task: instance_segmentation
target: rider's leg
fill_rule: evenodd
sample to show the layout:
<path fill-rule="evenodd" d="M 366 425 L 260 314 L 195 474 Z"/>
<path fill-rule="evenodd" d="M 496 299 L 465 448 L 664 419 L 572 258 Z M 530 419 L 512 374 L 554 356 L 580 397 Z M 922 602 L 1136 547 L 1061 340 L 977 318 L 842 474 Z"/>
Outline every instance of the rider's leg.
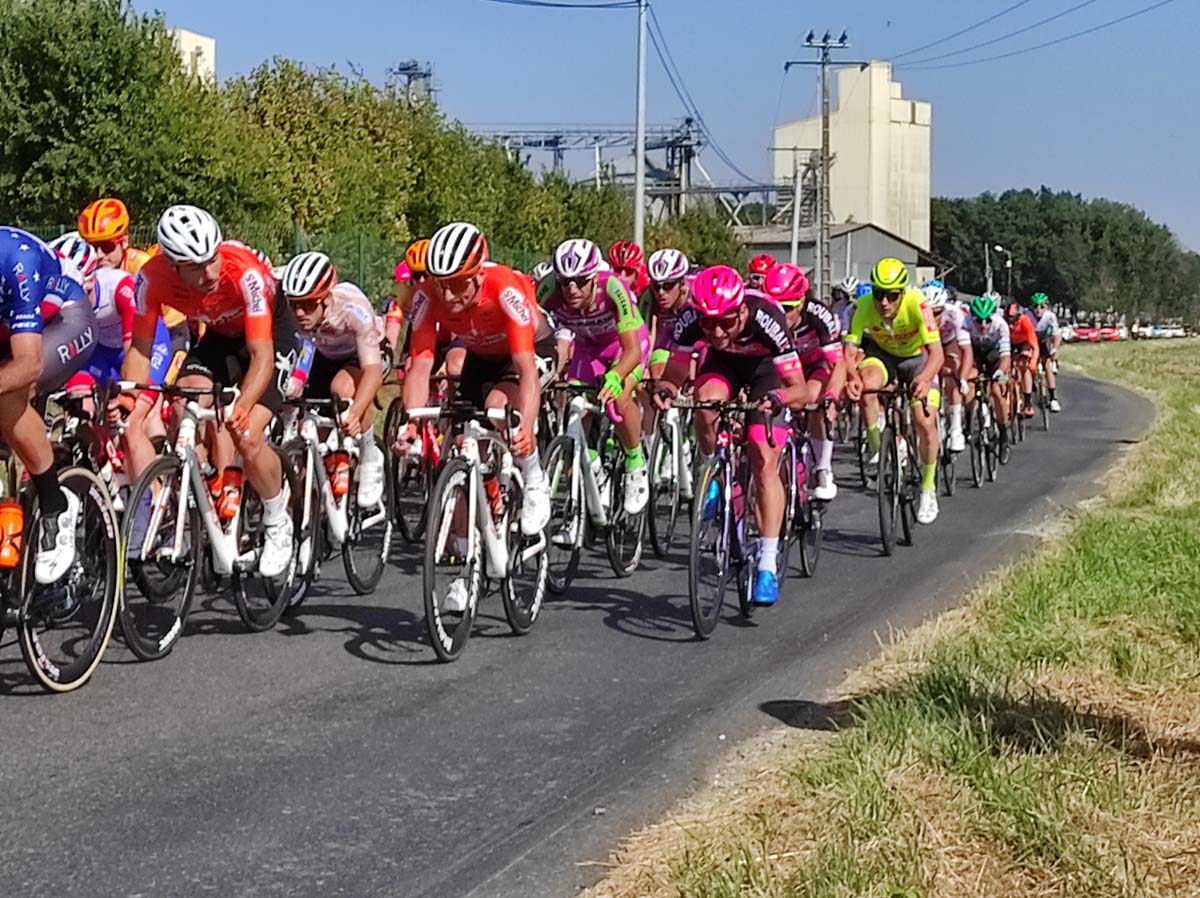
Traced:
<path fill-rule="evenodd" d="M 274 412 L 262 405 L 255 405 L 249 415 L 249 425 L 246 432 L 237 436 L 233 443 L 242 456 L 245 475 L 264 503 L 264 520 L 276 520 L 286 510 L 286 498 L 283 494 L 282 466 L 279 455 L 266 445 L 264 434 L 274 417 Z"/>
<path fill-rule="evenodd" d="M 0 394 L 0 436 L 21 461 L 29 473 L 37 491 L 43 516 L 57 515 L 66 509 L 66 500 L 58 482 L 56 465 L 43 418 L 33 409 L 26 395 L 22 393 Z"/>
<path fill-rule="evenodd" d="M 937 410 L 940 403 L 940 395 L 938 389 L 934 388 L 929 391 L 924 404 L 915 401 L 912 407 L 912 415 L 918 438 L 918 446 L 922 467 L 922 491 L 927 492 L 936 490 L 936 481 L 937 463 L 940 451 L 940 441 L 937 425 Z"/>
<path fill-rule="evenodd" d="M 873 454 L 880 448 L 880 433 L 881 405 L 876 391 L 884 387 L 888 382 L 888 372 L 882 361 L 869 357 L 859 364 L 859 372 L 864 388 L 861 405 L 866 425 L 867 444 Z"/>

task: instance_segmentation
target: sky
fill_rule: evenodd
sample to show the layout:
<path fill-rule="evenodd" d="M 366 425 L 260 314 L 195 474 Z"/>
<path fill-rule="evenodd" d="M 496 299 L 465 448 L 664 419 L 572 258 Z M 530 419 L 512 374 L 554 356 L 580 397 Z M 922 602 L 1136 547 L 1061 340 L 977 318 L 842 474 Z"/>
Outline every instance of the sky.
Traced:
<path fill-rule="evenodd" d="M 803 45 L 807 29 L 848 31 L 851 47 L 841 58 L 876 59 L 897 56 L 895 75 L 907 97 L 933 104 L 933 192 L 950 197 L 1040 185 L 1130 203 L 1173 229 L 1184 245 L 1200 251 L 1200 117 L 1195 111 L 1200 80 L 1192 63 L 1200 21 L 1198 0 L 1176 0 L 1136 18 L 1077 39 L 1002 60 L 977 62 L 984 57 L 1041 44 L 1147 7 L 1155 0 L 848 0 L 804 3 L 786 0 L 651 0 L 684 84 L 717 142 L 738 167 L 753 178 L 769 178 L 771 130 L 774 124 L 816 114 L 818 97 L 813 66 L 782 73 L 784 59 L 814 57 Z M 293 1 L 155 0 L 169 24 L 216 37 L 218 77 L 241 75 L 276 54 L 317 66 L 352 64 L 373 80 L 382 81 L 389 66 L 411 58 L 432 62 L 439 103 L 449 115 L 465 123 L 632 125 L 636 105 L 636 9 L 541 9 L 477 0 L 342 0 L 318 13 L 300 10 Z M 686 114 L 651 46 L 647 46 L 647 120 L 650 125 L 676 125 Z M 707 147 L 700 158 L 720 184 L 742 181 Z M 1015 5 L 1013 10 L 951 41 L 941 39 Z M 968 66 L 928 69 L 944 55 L 987 42 L 986 46 L 943 59 Z M 995 39 L 1074 7 L 1079 9 L 1005 40 Z M 590 153 L 572 162 L 581 171 L 591 167 Z M 937 40 L 928 51 L 906 53 Z"/>

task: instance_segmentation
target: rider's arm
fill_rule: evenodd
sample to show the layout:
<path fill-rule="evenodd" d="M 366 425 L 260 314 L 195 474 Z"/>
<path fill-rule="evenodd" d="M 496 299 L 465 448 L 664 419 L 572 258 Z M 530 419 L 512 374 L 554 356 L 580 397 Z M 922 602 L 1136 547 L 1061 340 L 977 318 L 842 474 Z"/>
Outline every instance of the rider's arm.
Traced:
<path fill-rule="evenodd" d="M 150 361 L 161 308 L 161 304 L 145 271 L 138 274 L 136 281 L 134 297 L 134 316 L 131 326 L 131 342 L 126 352 L 122 366 L 122 379 L 140 383 L 148 382 L 150 371 Z M 146 401 L 153 402 L 153 396 Z"/>
<path fill-rule="evenodd" d="M 424 292 L 419 291 L 414 297 L 414 301 L 409 315 L 410 337 L 410 363 L 402 386 L 402 401 L 406 409 L 422 408 L 427 404 L 429 397 L 429 383 L 432 372 L 437 340 L 437 323 L 431 307 L 431 301 Z"/>
<path fill-rule="evenodd" d="M 643 319 L 628 290 L 618 278 L 609 278 L 606 285 L 606 291 L 617 310 L 616 327 L 621 350 L 620 355 L 613 367 L 623 380 L 643 363 L 641 334 L 644 328 Z"/>
<path fill-rule="evenodd" d="M 532 434 L 534 424 L 537 420 L 541 401 L 541 382 L 535 354 L 532 350 L 512 353 L 512 361 L 518 375 L 518 410 L 520 414 L 523 429 Z"/>
<path fill-rule="evenodd" d="M 269 387 L 276 373 L 272 313 L 272 302 L 283 302 L 285 298 L 272 296 L 274 285 L 266 282 L 257 270 L 249 269 L 242 276 L 239 284 L 245 309 L 244 316 L 246 344 L 250 359 L 235 406 L 248 413 L 257 405 Z"/>

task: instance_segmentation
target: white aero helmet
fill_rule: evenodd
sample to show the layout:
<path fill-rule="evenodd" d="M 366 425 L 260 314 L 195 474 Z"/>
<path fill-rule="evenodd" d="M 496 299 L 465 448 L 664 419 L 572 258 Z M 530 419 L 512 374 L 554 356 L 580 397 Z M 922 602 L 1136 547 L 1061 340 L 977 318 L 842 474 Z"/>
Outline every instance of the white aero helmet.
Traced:
<path fill-rule="evenodd" d="M 553 265 L 549 262 L 543 261 L 534 266 L 530 274 L 534 280 L 540 282 L 549 275 L 553 273 Z"/>
<path fill-rule="evenodd" d="M 689 269 L 689 260 L 683 252 L 675 249 L 666 248 L 655 251 L 649 258 L 647 266 L 648 275 L 652 282 L 660 283 L 684 279 Z"/>
<path fill-rule="evenodd" d="M 48 244 L 60 257 L 73 263 L 83 277 L 88 277 L 94 274 L 99 264 L 99 252 L 81 236 L 78 231 L 70 231 L 54 239 Z"/>
<path fill-rule="evenodd" d="M 278 279 L 283 293 L 290 300 L 319 300 L 328 295 L 337 282 L 337 274 L 332 262 L 325 253 L 310 251 L 295 256 L 283 268 Z"/>
<path fill-rule="evenodd" d="M 846 275 L 836 286 L 852 299 L 855 295 L 860 283 L 859 279 L 852 275 Z"/>
<path fill-rule="evenodd" d="M 948 300 L 948 295 L 944 286 L 937 282 L 931 282 L 922 286 L 921 289 L 924 294 L 930 310 L 935 312 L 940 311 L 944 308 Z"/>
<path fill-rule="evenodd" d="M 201 264 L 208 262 L 213 258 L 222 239 L 221 230 L 211 214 L 197 207 L 189 205 L 173 205 L 162 214 L 157 227 L 157 240 L 164 256 L 178 263 L 187 262 Z"/>
<path fill-rule="evenodd" d="M 602 270 L 603 256 L 598 246 L 590 240 L 578 238 L 564 241 L 555 249 L 553 266 L 555 274 L 562 279 L 594 276 Z"/>
<path fill-rule="evenodd" d="M 427 260 L 427 273 L 436 278 L 447 278 L 470 277 L 480 272 L 488 259 L 487 242 L 480 231 L 475 225 L 465 222 L 454 222 L 439 228 L 430 239 Z"/>

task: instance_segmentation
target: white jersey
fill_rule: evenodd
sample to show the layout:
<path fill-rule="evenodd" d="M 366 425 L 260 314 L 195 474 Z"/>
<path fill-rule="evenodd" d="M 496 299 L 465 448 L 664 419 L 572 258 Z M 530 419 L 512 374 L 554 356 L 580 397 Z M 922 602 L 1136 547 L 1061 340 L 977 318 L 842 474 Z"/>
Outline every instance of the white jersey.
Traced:
<path fill-rule="evenodd" d="M 1000 355 L 1011 355 L 1011 339 L 1008 325 L 1000 313 L 996 312 L 985 322 L 978 321 L 973 314 L 965 316 L 965 326 L 974 350 L 977 354 L 985 357 L 993 352 L 998 351 Z"/>
<path fill-rule="evenodd" d="M 965 323 L 966 314 L 959 304 L 952 302 L 947 302 L 943 308 L 939 324 L 939 329 L 942 345 L 949 345 L 954 344 L 963 346 L 971 344 L 971 338 L 966 328 Z"/>
<path fill-rule="evenodd" d="M 1059 324 L 1056 314 L 1047 307 L 1038 317 L 1035 311 L 1035 328 L 1038 335 L 1044 337 L 1053 337 L 1058 334 Z"/>
<path fill-rule="evenodd" d="M 314 331 L 306 334 L 312 339 L 318 353 L 337 362 L 357 356 L 360 367 L 381 364 L 381 344 L 384 332 L 382 320 L 376 315 L 367 297 L 356 285 L 348 282 L 338 282 L 326 302 L 325 316 Z"/>
<path fill-rule="evenodd" d="M 98 332 L 97 345 L 111 349 L 122 350 L 126 339 L 130 338 L 135 309 L 134 300 L 135 292 L 133 276 L 120 268 L 101 268 L 96 271 L 93 302 Z"/>

